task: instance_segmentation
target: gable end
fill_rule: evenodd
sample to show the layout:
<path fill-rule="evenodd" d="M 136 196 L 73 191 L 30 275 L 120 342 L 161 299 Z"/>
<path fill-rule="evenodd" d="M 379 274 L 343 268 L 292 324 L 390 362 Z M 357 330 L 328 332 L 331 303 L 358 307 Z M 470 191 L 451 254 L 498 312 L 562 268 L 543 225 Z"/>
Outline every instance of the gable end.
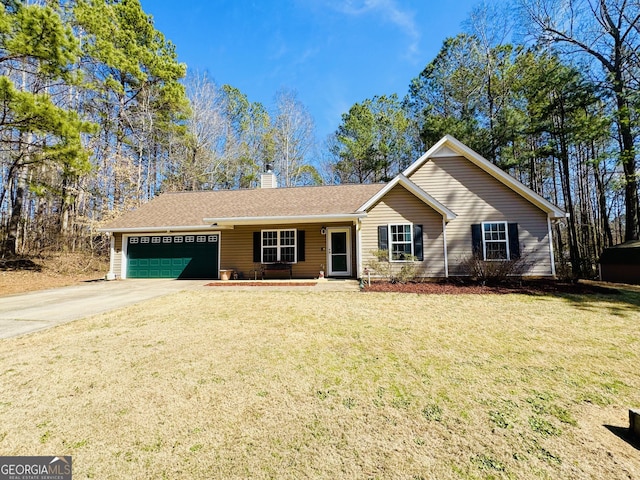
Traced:
<path fill-rule="evenodd" d="M 450 135 L 446 135 L 410 166 L 401 174 L 406 177 L 410 177 L 431 158 L 462 157 L 469 161 L 518 194 L 540 209 L 544 211 L 550 219 L 559 219 L 566 218 L 567 214 L 561 209 L 545 199 L 471 149 Z"/>

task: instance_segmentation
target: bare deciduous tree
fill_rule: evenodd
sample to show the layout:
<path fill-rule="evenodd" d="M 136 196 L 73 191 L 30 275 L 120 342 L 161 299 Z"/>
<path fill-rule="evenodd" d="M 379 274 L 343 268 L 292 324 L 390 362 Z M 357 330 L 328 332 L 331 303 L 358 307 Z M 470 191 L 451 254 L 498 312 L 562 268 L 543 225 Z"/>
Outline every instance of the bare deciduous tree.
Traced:
<path fill-rule="evenodd" d="M 275 160 L 275 169 L 278 174 L 281 185 L 288 187 L 298 185 L 302 183 L 316 183 L 318 176 L 309 165 L 308 157 L 312 152 L 315 144 L 314 125 L 313 119 L 304 105 L 299 101 L 295 92 L 290 90 L 280 90 L 275 96 L 275 112 L 273 126 L 273 133 Z"/>
<path fill-rule="evenodd" d="M 639 123 L 633 100 L 639 89 L 638 73 L 640 69 L 640 3 L 634 0 L 521 0 L 521 6 L 533 34 L 543 44 L 553 45 L 567 55 L 576 55 L 592 61 L 585 64 L 592 66 L 592 72 L 612 95 L 620 146 L 620 161 L 624 170 L 625 190 L 625 240 L 640 240 L 639 202 L 635 133 Z"/>
<path fill-rule="evenodd" d="M 220 151 L 222 139 L 227 128 L 223 110 L 223 94 L 213 80 L 205 73 L 196 72 L 187 76 L 186 85 L 186 93 L 190 101 L 191 113 L 187 126 L 188 136 L 186 154 L 181 166 L 183 173 L 183 188 L 190 190 L 197 190 L 202 188 L 215 186 L 217 174 L 222 170 L 224 161 Z"/>

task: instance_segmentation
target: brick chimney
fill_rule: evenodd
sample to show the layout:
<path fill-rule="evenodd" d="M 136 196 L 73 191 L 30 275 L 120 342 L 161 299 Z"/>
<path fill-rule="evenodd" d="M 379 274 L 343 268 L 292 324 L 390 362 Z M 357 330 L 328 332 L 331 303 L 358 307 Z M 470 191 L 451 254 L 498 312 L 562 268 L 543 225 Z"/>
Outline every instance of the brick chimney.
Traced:
<path fill-rule="evenodd" d="M 277 188 L 277 178 L 272 168 L 272 164 L 265 164 L 265 172 L 261 176 L 261 188 Z"/>

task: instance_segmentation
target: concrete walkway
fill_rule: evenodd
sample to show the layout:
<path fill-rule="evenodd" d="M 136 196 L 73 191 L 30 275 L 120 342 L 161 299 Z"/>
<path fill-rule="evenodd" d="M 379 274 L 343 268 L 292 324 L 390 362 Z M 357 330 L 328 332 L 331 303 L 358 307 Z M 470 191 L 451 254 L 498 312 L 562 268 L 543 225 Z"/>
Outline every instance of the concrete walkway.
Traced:
<path fill-rule="evenodd" d="M 201 280 L 173 280 L 169 279 L 137 280 L 130 279 L 122 281 L 99 281 L 73 286 L 9 296 L 0 297 L 0 339 L 14 337 L 48 328 L 92 315 L 117 309 L 165 295 L 189 289 L 208 289 L 213 293 L 217 289 L 272 289 L 283 290 L 288 288 L 293 291 L 304 289 L 312 291 L 335 291 L 356 292 L 360 289 L 356 280 L 340 280 L 326 279 L 318 281 L 304 281 L 314 286 L 291 286 L 286 284 L 297 282 L 283 282 L 283 286 L 241 286 L 232 281 L 228 286 L 221 282 L 215 287 L 204 287 L 211 281 Z"/>

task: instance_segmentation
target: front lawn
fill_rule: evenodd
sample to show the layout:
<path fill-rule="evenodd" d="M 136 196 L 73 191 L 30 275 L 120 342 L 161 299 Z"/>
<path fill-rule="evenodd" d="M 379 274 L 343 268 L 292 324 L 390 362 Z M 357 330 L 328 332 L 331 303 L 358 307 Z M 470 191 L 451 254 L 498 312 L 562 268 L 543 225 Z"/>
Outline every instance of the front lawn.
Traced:
<path fill-rule="evenodd" d="M 225 291 L 203 287 L 23 337 L 0 341 L 0 452 L 4 455 L 73 455 L 74 478 L 118 479 L 339 478 L 422 479 L 532 478 L 640 478 L 640 451 L 624 438 L 629 407 L 640 408 L 640 293 L 606 296 L 463 295 L 433 295 L 291 291 Z"/>

